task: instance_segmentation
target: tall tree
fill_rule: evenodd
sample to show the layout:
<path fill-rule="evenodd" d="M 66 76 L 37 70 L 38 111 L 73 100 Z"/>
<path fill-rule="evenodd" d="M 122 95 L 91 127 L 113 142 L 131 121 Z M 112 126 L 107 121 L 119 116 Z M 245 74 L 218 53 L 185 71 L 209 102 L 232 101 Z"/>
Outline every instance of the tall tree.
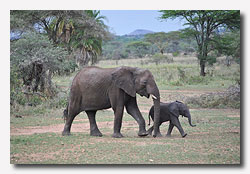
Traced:
<path fill-rule="evenodd" d="M 149 42 L 137 41 L 132 41 L 134 42 L 130 42 L 126 47 L 131 53 L 134 56 L 136 56 L 140 58 L 147 54 L 148 52 L 149 54 L 149 48 L 151 44 Z"/>
<path fill-rule="evenodd" d="M 240 11 L 236 10 L 162 10 L 160 11 L 161 15 L 160 18 L 163 19 L 177 19 L 175 18 L 185 19 L 186 23 L 187 24 L 184 24 L 189 26 L 189 32 L 194 35 L 195 38 L 198 46 L 198 57 L 200 64 L 200 74 L 201 76 L 205 76 L 205 65 L 209 58 L 208 54 L 210 50 L 209 51 L 209 47 L 211 43 L 211 39 L 213 32 L 219 28 L 228 28 L 233 30 L 235 29 L 239 29 L 240 27 Z"/>
<path fill-rule="evenodd" d="M 84 66 L 84 65 L 88 64 L 89 60 L 91 60 L 91 64 L 93 64 L 97 62 L 97 58 L 99 54 L 100 56 L 102 52 L 102 43 L 103 39 L 107 39 L 109 37 L 107 29 L 107 26 L 104 24 L 103 19 L 107 19 L 105 17 L 100 15 L 100 11 L 94 10 L 86 10 L 85 12 L 87 16 L 90 19 L 87 26 L 86 23 L 77 23 L 75 26 L 75 34 L 73 34 L 71 41 L 71 46 L 72 44 L 73 48 L 78 49 L 80 53 L 78 57 L 79 57 L 79 62 L 80 66 Z"/>
<path fill-rule="evenodd" d="M 169 38 L 167 34 L 168 33 L 162 32 L 157 32 L 159 33 L 154 33 L 146 34 L 144 40 L 147 42 L 149 42 L 156 46 L 157 46 L 157 47 L 159 50 L 161 54 L 163 54 L 165 49 L 166 48 L 168 44 L 168 40 Z"/>

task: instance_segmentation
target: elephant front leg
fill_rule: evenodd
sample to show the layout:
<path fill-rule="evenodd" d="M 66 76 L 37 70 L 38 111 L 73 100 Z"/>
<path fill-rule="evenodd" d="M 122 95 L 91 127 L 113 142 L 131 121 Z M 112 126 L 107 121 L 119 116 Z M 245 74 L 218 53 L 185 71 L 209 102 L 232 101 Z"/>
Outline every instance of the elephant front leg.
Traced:
<path fill-rule="evenodd" d="M 136 98 L 131 98 L 129 102 L 128 103 L 127 102 L 126 109 L 128 113 L 129 114 L 136 120 L 139 126 L 139 129 L 138 136 L 147 136 L 148 134 L 148 133 L 145 128 L 145 121 L 141 114 L 141 112 L 139 110 L 136 100 Z"/>
<path fill-rule="evenodd" d="M 121 131 L 122 121 L 123 113 L 124 109 L 124 105 L 123 107 L 118 107 L 114 109 L 115 114 L 114 125 L 114 132 L 112 136 L 112 137 L 116 138 L 120 138 L 123 137 L 123 136 L 120 131 Z"/>
<path fill-rule="evenodd" d="M 102 134 L 98 128 L 98 126 L 97 126 L 95 117 L 96 115 L 96 111 L 86 111 L 89 121 L 90 125 L 90 135 L 93 136 L 97 136 L 101 137 L 102 135 Z"/>
<path fill-rule="evenodd" d="M 178 129 L 183 138 L 187 135 L 184 131 L 180 123 L 178 118 L 174 118 L 176 119 L 173 119 L 173 123 Z"/>

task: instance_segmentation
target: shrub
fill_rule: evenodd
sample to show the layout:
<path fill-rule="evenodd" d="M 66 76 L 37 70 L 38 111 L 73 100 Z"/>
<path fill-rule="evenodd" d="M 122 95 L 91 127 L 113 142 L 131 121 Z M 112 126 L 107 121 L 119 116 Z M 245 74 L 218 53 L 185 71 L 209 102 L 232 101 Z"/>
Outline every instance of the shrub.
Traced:
<path fill-rule="evenodd" d="M 69 67 L 64 67 L 65 58 L 68 54 L 67 51 L 59 47 L 55 47 L 45 35 L 31 32 L 27 32 L 27 33 L 23 35 L 21 39 L 11 43 L 10 61 L 11 67 L 10 73 L 11 77 L 10 86 L 11 84 L 11 90 L 10 97 L 12 103 L 16 102 L 19 104 L 23 105 L 27 103 L 31 105 L 36 105 L 41 103 L 44 98 L 50 97 L 54 96 L 56 91 L 53 87 L 52 81 L 52 74 L 60 71 L 64 71 L 66 69 L 72 69 L 72 63 L 70 62 L 68 63 Z"/>
<path fill-rule="evenodd" d="M 161 62 L 173 63 L 171 62 L 173 62 L 173 58 L 166 55 L 161 54 L 157 53 L 158 54 L 155 54 L 151 57 L 153 58 L 152 62 L 153 62 L 157 65 Z"/>
<path fill-rule="evenodd" d="M 185 102 L 190 105 L 191 105 L 195 107 L 212 108 L 232 108 L 239 109 L 240 107 L 240 86 L 236 85 L 238 86 L 230 86 L 226 91 L 220 92 L 210 93 L 202 94 L 201 96 L 191 97 L 187 98 Z"/>
<path fill-rule="evenodd" d="M 176 57 L 180 54 L 177 50 L 176 52 L 174 52 L 171 54 L 175 57 Z"/>

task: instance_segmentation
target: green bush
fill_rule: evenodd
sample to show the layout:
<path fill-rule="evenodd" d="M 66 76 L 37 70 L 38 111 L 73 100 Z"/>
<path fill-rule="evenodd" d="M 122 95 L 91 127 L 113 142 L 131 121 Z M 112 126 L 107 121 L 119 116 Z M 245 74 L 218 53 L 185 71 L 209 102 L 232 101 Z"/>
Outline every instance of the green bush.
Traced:
<path fill-rule="evenodd" d="M 228 89 L 222 92 L 218 92 L 202 94 L 202 95 L 194 97 L 190 97 L 186 99 L 185 103 L 186 103 L 194 107 L 213 108 L 229 108 L 240 109 L 240 86 L 230 86 Z"/>
<path fill-rule="evenodd" d="M 208 85 L 208 84 L 210 80 L 211 79 L 207 76 L 203 77 L 203 76 L 198 75 L 196 76 L 192 76 L 187 78 L 186 80 L 187 84 L 191 85 L 204 84 Z"/>
<path fill-rule="evenodd" d="M 155 54 L 151 57 L 153 58 L 152 62 L 153 62 L 157 65 L 161 62 L 173 63 L 171 62 L 173 62 L 173 58 L 166 55 L 162 55 L 164 54 L 156 53 L 158 54 Z"/>
<path fill-rule="evenodd" d="M 57 96 L 52 99 L 50 99 L 47 103 L 48 107 L 53 108 L 65 108 L 67 106 L 68 100 L 68 95 L 64 93 L 60 92 L 59 92 Z"/>
<path fill-rule="evenodd" d="M 176 57 L 180 54 L 177 50 L 176 52 L 174 52 L 171 54 L 175 57 Z"/>
<path fill-rule="evenodd" d="M 17 69 L 16 66 L 12 66 L 11 68 L 10 75 L 10 103 L 11 105 L 15 105 L 17 103 L 23 105 L 26 103 L 26 99 L 24 93 L 22 93 L 22 87 L 21 89 L 22 84 L 22 80 L 19 78 L 19 74 Z"/>
<path fill-rule="evenodd" d="M 11 51 L 10 62 L 11 66 L 10 73 L 11 79 L 10 83 L 11 89 L 10 95 L 11 103 L 13 104 L 15 103 L 23 105 L 27 104 L 32 105 L 38 105 L 42 103 L 42 101 L 49 97 L 53 97 L 56 91 L 52 82 L 52 78 L 53 74 L 63 72 L 63 73 L 67 72 L 68 73 L 72 72 L 76 68 L 76 64 L 72 61 L 65 59 L 68 55 L 67 51 L 62 48 L 54 46 L 49 39 L 45 35 L 33 32 L 27 32 L 19 40 L 12 42 L 10 46 L 11 48 L 10 53 Z"/>

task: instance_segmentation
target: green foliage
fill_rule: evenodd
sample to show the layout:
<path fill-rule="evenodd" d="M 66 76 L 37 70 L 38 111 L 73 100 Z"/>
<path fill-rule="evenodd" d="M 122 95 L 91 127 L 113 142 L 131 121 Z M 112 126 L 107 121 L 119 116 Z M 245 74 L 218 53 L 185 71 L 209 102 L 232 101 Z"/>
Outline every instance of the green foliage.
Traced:
<path fill-rule="evenodd" d="M 158 33 L 154 33 L 146 34 L 144 40 L 151 43 L 152 44 L 156 45 L 161 54 L 165 53 L 164 52 L 164 51 L 168 45 L 169 35 L 168 37 L 167 33 L 163 32 L 156 32 Z"/>
<path fill-rule="evenodd" d="M 128 50 L 129 48 L 129 53 L 134 56 L 141 58 L 147 54 L 149 53 L 149 48 L 151 44 L 149 42 L 137 41 L 133 41 L 135 42 L 130 42 L 126 47 Z"/>
<path fill-rule="evenodd" d="M 103 42 L 102 55 L 104 59 L 115 59 L 117 60 L 123 58 L 128 58 L 129 56 L 133 57 L 136 56 L 132 54 L 132 51 L 130 54 L 130 50 L 126 46 L 132 42 L 138 41 L 142 41 L 142 36 L 130 36 L 124 35 L 126 36 L 114 36 L 111 40 L 107 41 Z"/>
<path fill-rule="evenodd" d="M 45 96 L 49 96 L 54 95 L 50 92 L 55 91 L 52 86 L 51 78 L 51 74 L 61 71 L 61 72 L 65 72 L 64 61 L 67 55 L 67 51 L 59 47 L 54 47 L 47 37 L 47 36 L 41 34 L 28 32 L 20 39 L 14 42 L 11 42 L 11 54 L 10 58 L 11 66 L 11 99 L 12 103 L 24 104 L 28 103 L 32 105 L 37 105 L 41 103 Z M 30 88 L 31 86 L 36 93 L 37 90 L 37 86 L 40 85 L 40 90 L 45 94 L 30 93 Z M 49 74 L 45 74 L 48 70 Z"/>
<path fill-rule="evenodd" d="M 18 68 L 14 65 L 11 66 L 10 77 L 10 101 L 11 105 L 15 105 L 15 103 L 20 103 L 18 104 L 24 105 L 26 103 L 25 98 L 24 92 L 23 94 L 22 92 L 22 87 L 21 89 L 22 84 L 22 80 L 20 78 L 20 74 L 18 72 Z"/>
<path fill-rule="evenodd" d="M 63 65 L 58 72 L 59 75 L 70 75 L 70 73 L 74 72 L 77 68 L 78 67 L 74 59 L 66 59 L 65 61 L 64 59 Z"/>
<path fill-rule="evenodd" d="M 101 53 L 102 49 L 102 41 L 110 36 L 106 26 L 102 20 L 106 18 L 100 15 L 100 11 L 96 10 L 40 10 L 12 10 L 11 13 L 11 31 L 20 32 L 29 30 L 33 30 L 39 31 L 45 34 L 52 41 L 54 45 L 64 47 L 71 53 L 76 53 L 81 51 L 81 55 L 78 62 L 82 66 L 87 64 L 91 60 L 92 64 L 96 63 L 98 57 Z"/>
<path fill-rule="evenodd" d="M 45 103 L 45 106 L 46 104 L 48 108 L 64 108 L 65 110 L 66 105 L 67 107 L 68 99 L 68 95 L 67 93 L 59 92 L 54 98 Z"/>
<path fill-rule="evenodd" d="M 175 57 L 176 57 L 180 54 L 177 50 L 176 52 L 174 52 L 171 54 Z"/>
<path fill-rule="evenodd" d="M 201 76 L 205 76 L 205 62 L 213 63 L 214 59 L 207 56 L 210 51 L 211 43 L 211 38 L 213 34 L 218 28 L 223 27 L 231 29 L 240 29 L 240 11 L 236 10 L 161 10 L 161 19 L 174 19 L 178 18 L 185 19 L 186 23 L 189 27 L 186 31 L 186 35 L 193 35 L 196 40 L 198 48 L 197 53 L 198 51 L 198 59 L 200 60 Z"/>
<path fill-rule="evenodd" d="M 177 52 L 182 53 L 180 52 L 190 53 L 195 52 L 196 48 L 196 44 L 194 38 L 192 37 L 183 37 L 182 35 L 182 31 L 170 31 L 172 32 L 165 33 L 163 32 L 144 35 L 134 36 L 130 36 L 126 35 L 122 36 L 114 36 L 110 41 L 106 41 L 103 43 L 103 47 L 102 54 L 104 59 L 117 59 L 125 58 L 138 57 L 138 55 L 145 55 L 149 56 L 154 54 L 161 53 L 161 54 L 165 52 L 170 53 Z M 130 47 L 127 47 L 127 45 L 132 45 L 137 42 L 146 42 L 151 44 L 147 47 L 148 51 L 144 50 L 140 51 L 146 53 L 140 54 L 138 54 L 138 51 L 134 49 L 136 48 L 134 46 Z"/>
<path fill-rule="evenodd" d="M 152 62 L 154 62 L 157 66 L 160 62 L 165 63 L 165 62 L 169 63 L 173 62 L 173 58 L 166 55 L 165 55 L 158 53 L 156 54 L 155 54 L 151 57 L 153 58 Z"/>
<path fill-rule="evenodd" d="M 11 43 L 11 55 L 10 59 L 12 64 L 20 67 L 20 66 L 25 68 L 26 67 L 32 63 L 32 62 L 39 61 L 46 66 L 46 69 L 51 71 L 54 72 L 62 68 L 63 64 L 62 62 L 64 61 L 66 56 L 67 56 L 67 52 L 63 49 L 59 47 L 54 47 L 47 37 L 41 34 L 31 32 L 25 34 L 22 38 L 15 42 Z"/>
<path fill-rule="evenodd" d="M 215 35 L 212 41 L 213 41 L 215 45 L 215 49 L 221 54 L 223 54 L 227 56 L 232 56 L 234 60 L 238 63 L 240 63 L 240 30 L 236 30 L 232 31 L 228 31 L 221 34 L 219 34 L 219 33 Z"/>

